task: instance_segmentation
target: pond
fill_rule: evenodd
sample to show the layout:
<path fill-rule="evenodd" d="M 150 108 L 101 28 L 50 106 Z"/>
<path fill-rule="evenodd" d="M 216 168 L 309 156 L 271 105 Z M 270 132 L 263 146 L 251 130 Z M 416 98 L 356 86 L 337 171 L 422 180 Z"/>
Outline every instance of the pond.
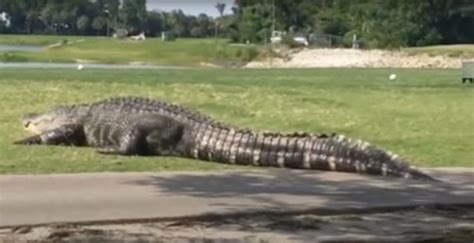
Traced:
<path fill-rule="evenodd" d="M 44 48 L 43 46 L 35 45 L 25 45 L 7 44 L 0 44 L 0 52 L 20 51 L 27 52 L 40 52 Z"/>
<path fill-rule="evenodd" d="M 109 64 L 89 63 L 85 64 L 73 63 L 51 63 L 29 62 L 0 62 L 0 69 L 7 68 L 44 68 L 55 69 L 59 68 L 72 69 L 76 69 L 80 70 L 85 69 L 191 69 L 194 67 L 178 66 L 172 66 L 150 65 L 143 65 L 121 64 Z"/>

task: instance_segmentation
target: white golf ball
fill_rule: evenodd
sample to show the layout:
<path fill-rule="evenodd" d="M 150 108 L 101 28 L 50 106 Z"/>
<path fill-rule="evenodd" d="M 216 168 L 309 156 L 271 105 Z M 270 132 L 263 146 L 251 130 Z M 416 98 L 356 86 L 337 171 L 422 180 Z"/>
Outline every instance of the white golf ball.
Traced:
<path fill-rule="evenodd" d="M 81 70 L 85 67 L 81 64 L 79 64 L 77 67 L 78 70 Z"/>
<path fill-rule="evenodd" d="M 395 80 L 396 78 L 396 74 L 390 74 L 389 79 L 390 80 Z"/>

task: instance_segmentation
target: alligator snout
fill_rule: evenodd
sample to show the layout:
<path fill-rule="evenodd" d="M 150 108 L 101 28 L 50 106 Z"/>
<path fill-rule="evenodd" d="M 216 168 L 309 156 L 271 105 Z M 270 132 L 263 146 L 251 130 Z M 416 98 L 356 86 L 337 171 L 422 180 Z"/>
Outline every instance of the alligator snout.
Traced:
<path fill-rule="evenodd" d="M 33 113 L 28 113 L 24 115 L 23 116 L 21 120 L 22 123 L 25 129 L 29 127 L 33 124 L 32 121 L 39 116 L 37 115 L 39 114 Z"/>

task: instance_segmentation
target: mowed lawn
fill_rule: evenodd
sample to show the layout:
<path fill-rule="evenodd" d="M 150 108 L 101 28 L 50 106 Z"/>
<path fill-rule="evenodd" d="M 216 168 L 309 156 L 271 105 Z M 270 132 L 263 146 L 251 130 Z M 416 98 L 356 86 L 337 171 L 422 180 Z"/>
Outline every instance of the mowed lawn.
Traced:
<path fill-rule="evenodd" d="M 11 143 L 28 135 L 22 128 L 19 120 L 24 113 L 44 111 L 55 105 L 95 101 L 114 96 L 141 96 L 157 98 L 186 105 L 226 122 L 257 130 L 327 132 L 334 132 L 365 140 L 395 152 L 418 166 L 436 167 L 443 166 L 463 166 L 472 167 L 474 163 L 474 85 L 461 85 L 459 70 L 329 69 L 280 70 L 202 69 L 176 70 L 94 70 L 0 69 L 0 102 L 2 109 L 0 116 L 0 173 L 38 173 L 104 171 L 145 171 L 229 169 L 242 167 L 177 158 L 161 157 L 128 157 L 99 155 L 91 148 L 58 147 L 48 146 L 16 146 Z M 388 80 L 389 73 L 397 73 L 397 79 L 393 81 Z"/>

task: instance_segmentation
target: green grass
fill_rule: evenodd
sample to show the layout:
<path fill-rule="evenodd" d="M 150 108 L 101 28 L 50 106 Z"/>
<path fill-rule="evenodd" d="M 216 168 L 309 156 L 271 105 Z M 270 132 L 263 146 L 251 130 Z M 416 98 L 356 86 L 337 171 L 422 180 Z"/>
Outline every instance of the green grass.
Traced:
<path fill-rule="evenodd" d="M 216 41 L 213 39 L 178 39 L 172 42 L 163 42 L 158 38 L 148 38 L 144 41 L 119 40 L 107 37 L 58 36 L 14 35 L 0 35 L 0 44 L 19 44 L 42 45 L 46 46 L 67 40 L 68 44 L 45 49 L 40 52 L 31 53 L 23 52 L 9 52 L 8 55 L 0 53 L 0 61 L 16 61 L 20 60 L 24 61 L 43 62 L 76 62 L 80 60 L 103 63 L 130 63 L 134 62 L 150 64 L 190 66 L 196 66 L 205 63 L 213 63 L 223 65 L 237 65 L 243 63 L 252 59 L 258 55 L 257 48 L 250 46 L 232 46 L 228 44 L 226 40 L 220 39 Z"/>
<path fill-rule="evenodd" d="M 474 57 L 474 44 L 461 44 L 457 45 L 440 45 L 421 47 L 406 48 L 403 50 L 407 52 L 410 54 L 421 54 L 425 53 L 431 56 L 446 55 L 452 57 L 463 57 L 470 58 Z"/>
<path fill-rule="evenodd" d="M 23 113 L 43 111 L 55 105 L 94 101 L 113 96 L 137 95 L 160 98 L 189 106 L 209 114 L 222 121 L 257 130 L 291 131 L 300 130 L 315 132 L 336 132 L 363 139 L 396 152 L 419 166 L 474 166 L 474 86 L 461 84 L 458 70 L 429 70 L 343 69 L 267 70 L 219 70 L 215 69 L 163 70 L 44 70 L 2 69 L 0 77 L 0 101 L 3 109 L 0 115 L 0 173 L 40 173 L 63 172 L 108 171 L 204 170 L 221 168 L 242 168 L 178 158 L 102 156 L 90 148 L 79 148 L 36 146 L 15 146 L 11 143 L 28 135 L 22 128 L 19 120 Z M 388 81 L 388 75 L 394 71 L 398 76 L 396 81 Z"/>

